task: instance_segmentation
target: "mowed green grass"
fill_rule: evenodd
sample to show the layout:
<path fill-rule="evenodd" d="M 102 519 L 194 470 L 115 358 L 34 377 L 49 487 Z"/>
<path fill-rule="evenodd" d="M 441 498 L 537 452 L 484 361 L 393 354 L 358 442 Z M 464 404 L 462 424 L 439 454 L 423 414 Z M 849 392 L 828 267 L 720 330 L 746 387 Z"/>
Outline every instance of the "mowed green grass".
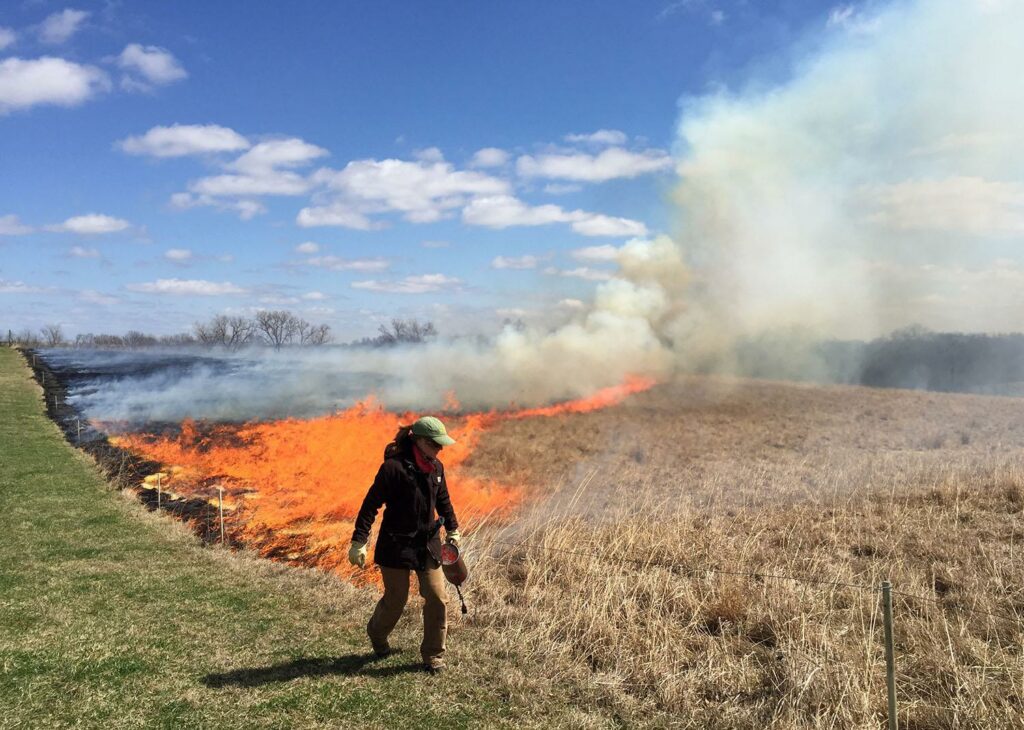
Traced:
<path fill-rule="evenodd" d="M 368 654 L 363 627 L 376 596 L 324 575 L 281 567 L 249 557 L 203 547 L 181 526 L 149 512 L 105 483 L 92 462 L 65 443 L 56 426 L 44 417 L 41 396 L 19 352 L 0 347 L 0 727 L 478 727 L 517 722 L 509 707 L 491 699 L 485 683 L 459 682 L 457 668 L 438 679 L 418 671 L 416 613 L 404 619 L 404 652 L 380 662 Z"/>

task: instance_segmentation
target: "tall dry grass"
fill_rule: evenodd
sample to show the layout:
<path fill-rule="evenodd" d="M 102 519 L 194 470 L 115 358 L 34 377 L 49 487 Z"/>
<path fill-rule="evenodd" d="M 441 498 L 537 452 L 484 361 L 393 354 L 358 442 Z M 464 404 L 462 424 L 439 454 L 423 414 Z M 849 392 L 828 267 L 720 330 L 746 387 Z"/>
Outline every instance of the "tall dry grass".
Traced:
<path fill-rule="evenodd" d="M 533 691 L 544 683 L 575 686 L 580 706 L 603 708 L 601 715 L 624 725 L 708 728 L 860 728 L 884 726 L 886 702 L 879 582 L 893 583 L 900 728 L 995 728 L 1024 726 L 1024 571 L 1021 566 L 1024 460 L 1017 451 L 1016 411 L 1004 400 L 886 393 L 885 407 L 898 412 L 887 427 L 866 428 L 859 418 L 828 414 L 829 393 L 773 385 L 765 397 L 777 407 L 760 410 L 761 422 L 737 409 L 730 422 L 711 411 L 675 427 L 656 403 L 640 408 L 638 418 L 615 414 L 624 432 L 666 435 L 712 422 L 719 430 L 705 429 L 705 460 L 722 468 L 701 470 L 647 468 L 647 473 L 676 474 L 672 485 L 641 481 L 646 466 L 623 449 L 605 448 L 603 462 L 580 479 L 562 478 L 574 487 L 540 502 L 514 526 L 480 529 L 467 546 L 474 566 L 471 622 L 490 651 L 527 670 Z M 545 444 L 554 452 L 577 448 L 578 428 L 592 436 L 600 429 L 568 418 Z M 528 440 L 510 438 L 509 463 L 544 447 L 541 423 Z M 854 412 L 880 397 L 875 391 L 848 390 L 838 396 Z M 766 458 L 778 436 L 772 426 L 810 435 Z M 733 451 L 738 443 L 760 439 L 770 445 Z M 990 426 L 1001 418 L 1003 432 Z"/>

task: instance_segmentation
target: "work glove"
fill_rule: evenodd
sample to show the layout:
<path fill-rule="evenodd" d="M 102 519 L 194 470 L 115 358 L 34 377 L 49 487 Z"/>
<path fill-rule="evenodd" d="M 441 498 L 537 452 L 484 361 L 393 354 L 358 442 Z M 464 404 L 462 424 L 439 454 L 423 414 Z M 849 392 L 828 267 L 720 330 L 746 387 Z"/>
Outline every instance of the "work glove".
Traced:
<path fill-rule="evenodd" d="M 461 533 L 457 530 L 446 531 L 446 541 L 454 544 L 458 547 L 461 541 Z"/>
<path fill-rule="evenodd" d="M 348 559 L 351 564 L 361 569 L 365 567 L 367 555 L 367 549 L 366 544 L 353 541 L 348 552 Z"/>

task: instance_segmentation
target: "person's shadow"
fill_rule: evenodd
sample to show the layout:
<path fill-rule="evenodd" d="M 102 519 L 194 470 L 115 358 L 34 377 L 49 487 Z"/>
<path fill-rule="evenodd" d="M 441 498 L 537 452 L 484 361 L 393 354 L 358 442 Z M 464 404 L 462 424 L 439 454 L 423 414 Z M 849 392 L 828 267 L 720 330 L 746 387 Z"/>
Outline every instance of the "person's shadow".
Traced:
<path fill-rule="evenodd" d="M 319 677 L 333 675 L 359 675 L 381 677 L 388 677 L 408 673 L 423 671 L 423 664 L 419 662 L 393 666 L 377 667 L 371 666 L 375 662 L 380 661 L 380 657 L 371 653 L 351 654 L 339 657 L 307 658 L 299 658 L 288 662 L 262 667 L 237 669 L 226 672 L 207 674 L 200 681 L 209 688 L 220 688 L 228 686 L 247 687 L 255 687 L 276 682 L 285 682 L 304 677 Z"/>

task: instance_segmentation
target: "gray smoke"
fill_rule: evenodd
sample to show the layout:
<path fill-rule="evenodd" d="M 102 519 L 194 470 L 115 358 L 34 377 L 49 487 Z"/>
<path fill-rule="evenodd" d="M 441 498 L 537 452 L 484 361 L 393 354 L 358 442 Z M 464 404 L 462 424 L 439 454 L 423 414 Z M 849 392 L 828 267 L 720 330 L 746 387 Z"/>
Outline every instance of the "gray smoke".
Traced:
<path fill-rule="evenodd" d="M 1018 78 L 1024 62 L 1024 4 L 1018 0 L 919 0 L 878 6 L 871 14 L 838 13 L 833 28 L 821 28 L 783 82 L 753 79 L 744 88 L 685 100 L 679 125 L 675 236 L 628 242 L 616 252 L 617 276 L 597 287 L 592 303 L 570 322 L 553 330 L 507 328 L 492 339 L 450 339 L 414 347 L 383 349 L 317 348 L 295 351 L 224 354 L 182 367 L 83 381 L 74 396 L 90 416 L 110 420 L 242 419 L 323 413 L 372 393 L 391 409 L 436 410 L 451 390 L 468 410 L 528 406 L 587 395 L 630 374 L 665 377 L 679 369 L 735 365 L 738 343 L 771 342 L 771 355 L 795 373 L 808 369 L 808 343 L 827 337 L 871 337 L 912 322 L 965 329 L 1019 328 L 1024 305 L 1024 267 L 993 257 L 1008 238 L 1024 233 L 1024 86 Z"/>

